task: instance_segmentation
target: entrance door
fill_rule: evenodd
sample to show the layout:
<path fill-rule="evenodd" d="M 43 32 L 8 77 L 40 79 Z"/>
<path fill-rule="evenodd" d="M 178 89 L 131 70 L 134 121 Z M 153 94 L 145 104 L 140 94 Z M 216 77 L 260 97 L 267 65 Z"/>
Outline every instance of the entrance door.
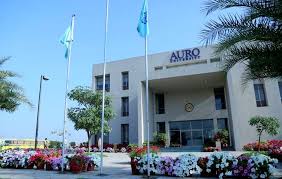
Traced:
<path fill-rule="evenodd" d="M 203 145 L 203 131 L 201 130 L 193 130 L 192 133 L 192 138 L 193 144 L 191 145 L 195 146 L 199 146 Z"/>
<path fill-rule="evenodd" d="M 181 131 L 181 145 L 184 146 L 191 146 L 192 144 L 191 131 Z"/>
<path fill-rule="evenodd" d="M 209 119 L 205 120 L 201 120 L 181 121 L 173 121 L 169 123 L 170 127 L 170 142 L 172 145 L 175 144 L 179 144 L 183 146 L 202 146 L 204 143 L 204 139 L 206 140 L 212 137 L 208 135 L 208 134 L 212 133 L 213 129 L 213 121 L 212 119 Z"/>
<path fill-rule="evenodd" d="M 170 141 L 171 145 L 180 145 L 181 143 L 181 138 L 180 131 L 170 131 Z"/>

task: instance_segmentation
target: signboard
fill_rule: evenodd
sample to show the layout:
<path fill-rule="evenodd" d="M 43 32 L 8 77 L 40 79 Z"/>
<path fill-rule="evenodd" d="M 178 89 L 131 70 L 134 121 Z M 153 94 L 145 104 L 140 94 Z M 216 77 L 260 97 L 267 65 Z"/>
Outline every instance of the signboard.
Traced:
<path fill-rule="evenodd" d="M 192 48 L 194 49 L 188 49 L 184 50 L 176 51 L 172 53 L 170 59 L 170 63 L 172 63 L 186 61 L 200 59 L 200 49 L 196 48 Z"/>

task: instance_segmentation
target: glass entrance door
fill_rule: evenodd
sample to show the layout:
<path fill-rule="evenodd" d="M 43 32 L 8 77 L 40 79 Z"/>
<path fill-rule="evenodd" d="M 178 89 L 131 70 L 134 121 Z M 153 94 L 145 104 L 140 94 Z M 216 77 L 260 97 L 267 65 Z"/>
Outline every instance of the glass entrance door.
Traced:
<path fill-rule="evenodd" d="M 170 144 L 173 145 L 181 145 L 181 138 L 180 131 L 170 131 Z"/>
<path fill-rule="evenodd" d="M 203 131 L 201 130 L 193 130 L 192 132 L 192 136 L 193 146 L 199 146 L 203 145 Z"/>
<path fill-rule="evenodd" d="M 208 119 L 206 120 L 198 120 L 184 121 L 180 121 L 170 122 L 170 141 L 171 145 L 177 144 L 183 146 L 201 146 L 203 145 L 205 140 L 209 139 L 213 135 L 208 134 L 212 134 L 213 128 L 213 121 L 212 119 Z"/>
<path fill-rule="evenodd" d="M 191 131 L 181 131 L 181 145 L 184 146 L 191 146 L 192 144 Z"/>

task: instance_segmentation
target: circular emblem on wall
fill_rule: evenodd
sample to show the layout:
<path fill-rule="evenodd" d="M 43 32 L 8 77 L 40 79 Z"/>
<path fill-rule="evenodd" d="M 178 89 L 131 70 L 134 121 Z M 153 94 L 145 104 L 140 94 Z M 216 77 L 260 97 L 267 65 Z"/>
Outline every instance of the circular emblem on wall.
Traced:
<path fill-rule="evenodd" d="M 188 112 L 192 112 L 194 108 L 194 107 L 192 103 L 187 103 L 185 106 L 185 110 Z"/>

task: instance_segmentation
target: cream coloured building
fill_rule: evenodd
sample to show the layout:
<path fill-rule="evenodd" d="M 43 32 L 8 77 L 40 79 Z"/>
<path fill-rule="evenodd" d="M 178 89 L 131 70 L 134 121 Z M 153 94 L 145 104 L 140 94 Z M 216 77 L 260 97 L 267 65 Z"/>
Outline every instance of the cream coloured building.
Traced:
<path fill-rule="evenodd" d="M 226 75 L 221 68 L 223 62 L 221 58 L 213 56 L 213 50 L 211 46 L 209 47 L 199 47 L 154 54 L 148 56 L 149 66 L 149 113 L 150 129 L 146 129 L 145 108 L 145 62 L 144 57 L 136 57 L 107 63 L 106 78 L 106 83 L 107 95 L 111 96 L 113 101 L 113 105 L 116 115 L 110 124 L 112 128 L 111 133 L 105 137 L 105 141 L 111 143 L 135 143 L 142 144 L 147 138 L 147 130 L 150 130 L 150 134 L 151 141 L 153 132 L 165 132 L 169 139 L 167 145 L 180 145 L 183 147 L 198 147 L 209 141 L 217 129 L 228 129 L 230 136 L 230 145 L 237 150 L 241 150 L 242 146 L 257 139 L 255 128 L 248 126 L 248 120 L 255 115 L 272 116 L 279 118 L 282 126 L 282 82 L 276 79 L 272 80 L 263 80 L 250 82 L 243 87 L 241 77 L 244 72 L 244 64 L 236 64 Z M 102 84 L 103 64 L 93 64 L 93 88 L 96 90 L 102 90 Z M 282 140 L 282 133 L 274 137 Z M 270 136 L 263 136 L 266 140 Z"/>

